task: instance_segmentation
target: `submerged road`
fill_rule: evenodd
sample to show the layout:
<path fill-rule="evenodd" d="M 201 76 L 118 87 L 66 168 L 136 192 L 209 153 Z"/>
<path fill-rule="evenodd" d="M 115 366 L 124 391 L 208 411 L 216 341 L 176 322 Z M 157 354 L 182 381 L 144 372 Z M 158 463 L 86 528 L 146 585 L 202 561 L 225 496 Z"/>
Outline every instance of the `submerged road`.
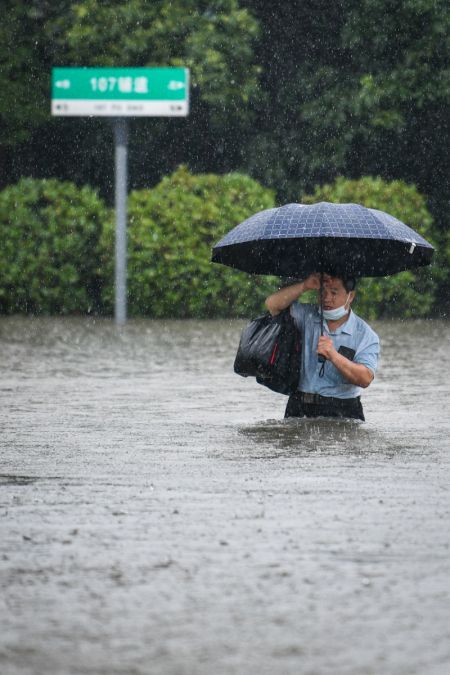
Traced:
<path fill-rule="evenodd" d="M 383 351 L 379 376 L 363 397 L 367 422 L 282 420 L 286 398 L 233 374 L 232 367 L 242 322 L 134 321 L 122 330 L 105 320 L 1 318 L 0 323 L 1 368 L 0 395 L 0 670 L 3 675 L 329 675 L 448 675 L 450 668 L 450 324 L 440 322 L 378 323 Z"/>

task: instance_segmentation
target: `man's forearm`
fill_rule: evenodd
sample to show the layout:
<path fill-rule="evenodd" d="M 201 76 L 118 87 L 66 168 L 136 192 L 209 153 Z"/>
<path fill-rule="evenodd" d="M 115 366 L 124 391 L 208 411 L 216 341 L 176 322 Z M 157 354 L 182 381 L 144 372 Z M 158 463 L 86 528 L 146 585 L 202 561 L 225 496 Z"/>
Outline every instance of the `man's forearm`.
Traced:
<path fill-rule="evenodd" d="M 268 297 L 265 302 L 266 307 L 272 315 L 276 315 L 288 307 L 301 295 L 307 290 L 310 290 L 304 286 L 306 282 L 302 281 L 283 288 Z"/>
<path fill-rule="evenodd" d="M 367 388 L 372 381 L 374 376 L 371 370 L 364 365 L 355 363 L 345 357 L 337 352 L 334 352 L 329 359 L 337 369 L 338 369 L 348 382 L 357 386 Z"/>

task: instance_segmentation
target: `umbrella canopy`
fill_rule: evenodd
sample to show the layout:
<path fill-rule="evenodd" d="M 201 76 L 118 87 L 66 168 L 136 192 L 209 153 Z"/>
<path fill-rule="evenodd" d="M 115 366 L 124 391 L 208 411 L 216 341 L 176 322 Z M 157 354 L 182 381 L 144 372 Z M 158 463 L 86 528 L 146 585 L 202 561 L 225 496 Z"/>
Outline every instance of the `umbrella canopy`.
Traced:
<path fill-rule="evenodd" d="M 304 277 L 313 272 L 328 272 L 349 276 L 385 276 L 431 263 L 434 249 L 426 240 L 408 226 L 385 212 L 355 204 L 338 204 L 321 202 L 313 205 L 305 205 L 294 203 L 258 212 L 231 230 L 213 249 L 212 260 L 250 273 L 292 277 Z"/>

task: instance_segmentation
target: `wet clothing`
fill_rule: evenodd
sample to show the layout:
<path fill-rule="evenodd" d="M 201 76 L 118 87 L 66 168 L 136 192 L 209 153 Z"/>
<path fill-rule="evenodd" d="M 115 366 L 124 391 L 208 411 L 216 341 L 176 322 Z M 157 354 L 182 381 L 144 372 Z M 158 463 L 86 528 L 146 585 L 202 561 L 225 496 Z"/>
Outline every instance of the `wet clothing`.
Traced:
<path fill-rule="evenodd" d="M 328 417 L 358 419 L 364 421 L 365 419 L 361 402 L 359 397 L 342 399 L 334 397 L 324 397 L 317 394 L 306 394 L 299 391 L 290 396 L 286 407 L 285 418 L 292 417 Z"/>
<path fill-rule="evenodd" d="M 302 360 L 298 391 L 290 397 L 286 411 L 286 416 L 333 416 L 364 419 L 361 403 L 359 399 L 362 388 L 348 382 L 328 359 L 323 365 L 318 361 L 317 346 L 320 335 L 320 316 L 318 306 L 296 302 L 289 308 L 294 321 L 302 336 Z M 379 338 L 369 325 L 351 310 L 347 321 L 332 332 L 324 320 L 324 334 L 332 339 L 336 349 L 356 363 L 364 365 L 375 374 L 378 365 L 379 349 Z M 314 394 L 320 396 L 312 401 L 299 394 L 310 395 Z M 324 365 L 322 378 L 319 372 Z M 294 410 L 298 411 L 299 415 L 294 415 Z"/>

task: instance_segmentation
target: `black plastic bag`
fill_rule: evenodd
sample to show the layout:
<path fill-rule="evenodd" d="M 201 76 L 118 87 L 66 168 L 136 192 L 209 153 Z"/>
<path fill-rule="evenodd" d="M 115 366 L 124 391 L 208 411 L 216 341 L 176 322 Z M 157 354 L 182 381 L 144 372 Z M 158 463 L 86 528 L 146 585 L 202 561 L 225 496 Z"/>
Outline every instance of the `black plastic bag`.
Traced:
<path fill-rule="evenodd" d="M 258 382 L 274 391 L 288 395 L 296 390 L 298 386 L 300 371 L 300 336 L 288 309 L 275 316 L 266 314 L 255 319 L 243 330 L 234 364 L 234 371 L 238 374 L 245 377 L 254 376 Z"/>

